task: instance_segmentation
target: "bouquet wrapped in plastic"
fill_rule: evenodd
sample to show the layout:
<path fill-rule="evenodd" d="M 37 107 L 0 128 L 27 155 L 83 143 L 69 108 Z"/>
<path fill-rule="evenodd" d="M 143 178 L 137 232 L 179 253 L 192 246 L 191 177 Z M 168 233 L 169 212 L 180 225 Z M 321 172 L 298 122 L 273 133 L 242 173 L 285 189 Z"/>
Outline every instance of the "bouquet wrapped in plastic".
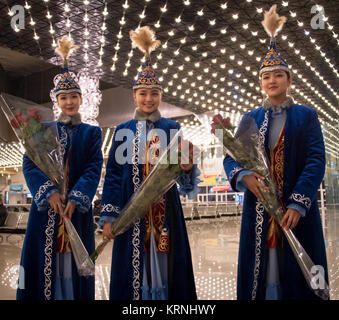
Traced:
<path fill-rule="evenodd" d="M 262 192 L 263 198 L 262 203 L 265 209 L 275 220 L 279 225 L 285 213 L 285 209 L 279 199 L 277 186 L 271 172 L 270 167 L 262 139 L 260 136 L 259 131 L 254 119 L 248 116 L 244 116 L 235 135 L 233 133 L 234 129 L 231 125 L 229 117 L 225 119 L 220 115 L 216 115 L 213 119 L 212 128 L 212 132 L 219 139 L 223 146 L 225 155 L 228 154 L 242 167 L 248 170 L 256 172 L 264 177 L 263 184 L 268 188 L 269 192 Z M 300 243 L 295 236 L 291 229 L 282 229 L 309 286 L 314 293 L 325 300 L 329 300 L 329 288 L 324 278 L 319 281 L 324 284 L 323 288 L 318 288 L 315 282 L 315 278 L 312 271 L 314 264 Z M 323 275 L 319 275 L 318 279 Z"/>
<path fill-rule="evenodd" d="M 30 103 L 22 99 L 5 94 L 0 94 L 0 105 L 2 110 L 14 131 L 17 137 L 23 146 L 27 155 L 34 163 L 54 184 L 57 188 L 63 199 L 67 199 L 65 183 L 63 158 L 59 141 L 58 129 L 56 122 L 52 121 L 53 115 L 49 109 L 38 106 L 34 106 Z M 88 254 L 82 242 L 71 221 L 66 217 L 64 217 L 65 226 L 69 237 L 73 253 L 79 274 L 84 276 L 93 275 L 95 267 L 92 261 L 88 258 Z"/>
<path fill-rule="evenodd" d="M 197 155 L 196 148 L 193 151 L 193 146 L 189 141 L 182 139 L 183 135 L 182 130 L 179 130 L 159 158 L 157 162 L 149 174 L 140 186 L 138 190 L 134 193 L 120 213 L 118 218 L 112 225 L 112 232 L 115 236 L 123 233 L 134 223 L 139 219 L 143 218 L 151 206 L 155 203 L 174 185 L 182 170 L 180 166 L 179 162 L 185 163 L 189 163 L 188 154 L 191 149 L 192 156 Z M 106 240 L 103 240 L 92 254 L 91 259 L 95 261 L 106 245 L 110 241 Z"/>

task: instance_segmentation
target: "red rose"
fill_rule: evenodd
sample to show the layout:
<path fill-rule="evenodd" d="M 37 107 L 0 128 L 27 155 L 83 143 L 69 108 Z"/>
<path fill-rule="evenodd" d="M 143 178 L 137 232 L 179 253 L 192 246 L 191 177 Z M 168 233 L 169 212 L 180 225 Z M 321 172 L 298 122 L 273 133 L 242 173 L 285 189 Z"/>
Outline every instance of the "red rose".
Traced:
<path fill-rule="evenodd" d="M 223 126 L 228 129 L 232 128 L 231 127 L 231 124 L 229 116 L 228 118 L 224 118 L 222 122 Z"/>
<path fill-rule="evenodd" d="M 35 109 L 30 109 L 29 112 L 29 118 L 33 118 L 37 120 L 38 121 L 42 120 L 41 119 L 41 116 L 39 110 Z"/>
<path fill-rule="evenodd" d="M 12 119 L 10 123 L 13 128 L 17 128 L 24 123 L 24 122 L 23 118 L 22 113 L 19 113 L 15 115 L 13 119 Z"/>
<path fill-rule="evenodd" d="M 213 118 L 213 122 L 216 124 L 220 124 L 221 122 L 222 124 L 223 118 L 219 113 L 217 116 L 216 114 Z"/>
<path fill-rule="evenodd" d="M 10 123 L 13 128 L 18 128 L 20 124 L 19 123 L 16 118 L 13 118 Z"/>

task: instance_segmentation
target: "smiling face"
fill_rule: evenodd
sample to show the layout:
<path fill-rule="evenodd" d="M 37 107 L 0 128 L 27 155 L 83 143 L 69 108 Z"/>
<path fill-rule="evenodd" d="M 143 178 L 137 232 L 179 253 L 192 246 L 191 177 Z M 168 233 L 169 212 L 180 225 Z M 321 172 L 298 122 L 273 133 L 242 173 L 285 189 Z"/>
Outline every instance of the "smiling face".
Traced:
<path fill-rule="evenodd" d="M 265 72 L 263 73 L 261 77 L 261 87 L 271 100 L 282 102 L 286 99 L 287 91 L 290 86 L 292 82 L 288 77 L 286 72 L 281 70 L 275 70 L 277 71 Z"/>
<path fill-rule="evenodd" d="M 139 88 L 141 89 L 137 89 L 134 93 L 134 100 L 136 104 L 136 106 L 144 112 L 149 114 L 153 112 L 158 109 L 159 106 L 161 101 L 162 93 L 160 89 L 154 88 L 147 89 L 145 88 Z"/>
<path fill-rule="evenodd" d="M 64 94 L 65 93 L 58 95 L 57 99 L 58 105 L 62 111 L 62 113 L 68 116 L 72 116 L 76 115 L 79 111 L 80 106 L 82 103 L 82 99 L 80 94 L 78 93 L 70 93 Z"/>

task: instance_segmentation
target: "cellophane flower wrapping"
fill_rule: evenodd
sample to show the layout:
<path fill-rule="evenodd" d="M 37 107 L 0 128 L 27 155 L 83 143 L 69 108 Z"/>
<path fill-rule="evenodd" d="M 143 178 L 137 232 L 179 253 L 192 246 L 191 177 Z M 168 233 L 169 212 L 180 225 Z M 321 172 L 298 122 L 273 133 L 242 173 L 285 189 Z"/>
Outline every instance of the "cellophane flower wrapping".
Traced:
<path fill-rule="evenodd" d="M 220 115 L 216 115 L 213 119 L 212 128 L 212 132 L 220 141 L 224 149 L 224 155 L 228 154 L 244 169 L 256 172 L 265 178 L 261 182 L 270 190 L 267 192 L 261 191 L 264 199 L 262 203 L 265 209 L 276 221 L 280 226 L 280 222 L 285 213 L 279 198 L 279 192 L 272 174 L 270 168 L 264 145 L 264 137 L 262 132 L 261 134 L 253 117 L 244 115 L 237 129 L 236 133 L 234 133 L 235 129 L 231 124 L 229 118 L 225 119 Z M 308 284 L 315 294 L 325 300 L 329 300 L 329 288 L 324 278 L 320 282 L 324 284 L 322 288 L 318 288 L 314 283 L 315 278 L 312 272 L 314 264 L 294 234 L 291 229 L 282 229 L 285 235 Z"/>
<path fill-rule="evenodd" d="M 262 192 L 264 200 L 263 203 L 266 211 L 273 216 L 277 223 L 279 224 L 283 216 L 283 210 L 278 199 L 278 191 L 273 177 L 270 168 L 263 142 L 263 137 L 261 136 L 255 121 L 252 117 L 244 115 L 239 125 L 235 134 L 233 134 L 234 129 L 229 123 L 229 127 L 225 127 L 225 120 L 220 124 L 218 121 L 214 126 L 222 131 L 216 136 L 219 137 L 222 133 L 222 142 L 225 152 L 231 156 L 242 168 L 256 172 L 265 178 L 262 182 L 269 190 L 269 192 Z"/>
<path fill-rule="evenodd" d="M 64 182 L 65 180 L 63 155 L 59 138 L 57 124 L 53 119 L 53 113 L 48 109 L 22 99 L 6 94 L 0 94 L 0 105 L 3 112 L 15 133 L 16 136 L 23 146 L 27 155 L 34 163 L 54 184 L 64 199 L 68 199 L 67 198 Z M 71 221 L 65 218 L 64 220 L 67 232 L 69 236 L 73 254 L 79 274 L 85 276 L 94 275 L 95 267 L 92 261 L 88 258 L 88 254 L 80 238 Z"/>
<path fill-rule="evenodd" d="M 16 136 L 24 148 L 27 155 L 44 174 L 55 183 L 61 193 L 63 193 L 63 185 L 64 177 L 63 162 L 60 151 L 58 139 L 58 130 L 55 122 L 52 122 L 52 115 L 50 110 L 10 95 L 5 94 L 1 94 L 0 99 L 1 108 L 12 128 Z"/>
<path fill-rule="evenodd" d="M 132 196 L 121 211 L 117 220 L 112 223 L 112 232 L 115 236 L 123 233 L 134 223 L 144 217 L 150 207 L 160 199 L 162 195 L 166 193 L 176 182 L 176 180 L 182 172 L 180 165 L 180 157 L 183 164 L 184 163 L 189 163 L 189 159 L 190 145 L 195 150 L 192 150 L 193 162 L 196 162 L 198 148 L 194 146 L 186 139 L 182 130 L 180 129 L 172 139 L 170 143 L 160 156 L 157 162 L 149 174 L 142 183 L 137 191 Z M 108 242 L 107 240 L 103 240 L 97 247 L 91 256 L 91 260 L 95 261 Z"/>

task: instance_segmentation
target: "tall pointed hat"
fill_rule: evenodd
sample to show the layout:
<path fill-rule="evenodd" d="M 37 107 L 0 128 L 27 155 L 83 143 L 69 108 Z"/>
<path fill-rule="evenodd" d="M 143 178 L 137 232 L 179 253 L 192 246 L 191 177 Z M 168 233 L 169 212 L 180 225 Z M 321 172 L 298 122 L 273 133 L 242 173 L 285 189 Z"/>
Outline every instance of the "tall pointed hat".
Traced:
<path fill-rule="evenodd" d="M 281 57 L 277 50 L 276 45 L 276 40 L 275 38 L 279 32 L 282 28 L 287 19 L 283 16 L 281 17 L 276 13 L 276 9 L 277 5 L 276 4 L 271 7 L 269 11 L 265 11 L 264 16 L 264 20 L 261 22 L 265 30 L 270 37 L 270 45 L 269 50 L 264 59 L 260 67 L 259 76 L 263 75 L 261 73 L 277 70 L 282 70 L 290 73 L 289 67 L 285 59 Z"/>
<path fill-rule="evenodd" d="M 64 36 L 58 40 L 58 46 L 55 51 L 62 58 L 63 64 L 63 70 L 61 74 L 57 76 L 57 82 L 53 91 L 56 97 L 62 93 L 69 93 L 76 92 L 81 94 L 81 90 L 79 85 L 76 81 L 72 74 L 68 71 L 68 58 L 73 51 L 77 50 L 80 46 L 75 45 L 74 40 L 70 39 L 66 36 Z"/>
<path fill-rule="evenodd" d="M 151 62 L 150 54 L 160 45 L 160 41 L 156 39 L 155 33 L 148 26 L 144 26 L 144 27 L 133 30 L 130 31 L 130 38 L 132 42 L 132 48 L 138 47 L 145 55 L 146 60 L 142 67 L 142 69 L 139 73 L 137 79 L 133 83 L 133 90 L 141 88 L 157 88 L 162 90 L 162 87 L 154 70 L 152 67 Z"/>

